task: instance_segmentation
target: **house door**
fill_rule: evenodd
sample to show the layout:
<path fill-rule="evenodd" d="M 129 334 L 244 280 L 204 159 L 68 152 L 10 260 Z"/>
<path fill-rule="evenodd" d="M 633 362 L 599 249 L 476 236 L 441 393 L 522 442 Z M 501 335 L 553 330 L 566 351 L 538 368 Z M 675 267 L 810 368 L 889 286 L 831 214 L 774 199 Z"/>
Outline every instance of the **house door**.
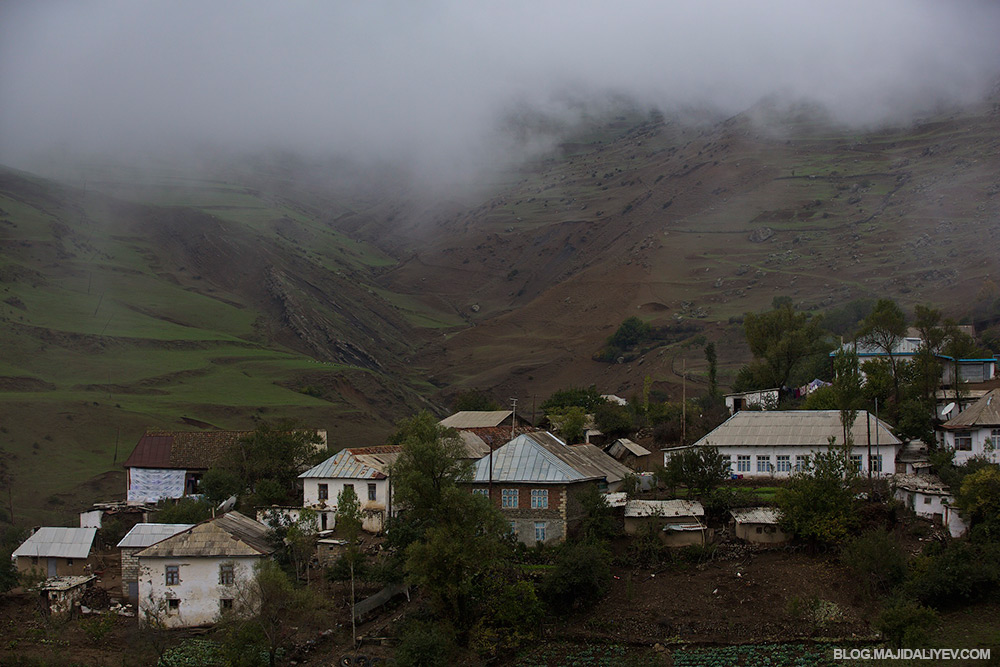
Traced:
<path fill-rule="evenodd" d="M 47 576 L 52 577 L 58 576 L 57 571 L 57 558 L 47 558 Z"/>
<path fill-rule="evenodd" d="M 128 584 L 128 595 L 129 599 L 134 600 L 138 599 L 138 581 L 129 581 Z"/>

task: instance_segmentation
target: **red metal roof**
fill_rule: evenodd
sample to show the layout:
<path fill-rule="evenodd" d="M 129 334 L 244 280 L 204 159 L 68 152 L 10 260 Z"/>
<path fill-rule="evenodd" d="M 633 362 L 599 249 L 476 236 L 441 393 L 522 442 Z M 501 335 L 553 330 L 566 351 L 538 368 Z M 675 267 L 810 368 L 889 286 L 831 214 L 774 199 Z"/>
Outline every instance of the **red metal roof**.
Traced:
<path fill-rule="evenodd" d="M 144 434 L 140 439 L 135 449 L 125 462 L 123 467 L 152 468 L 170 468 L 170 455 L 173 442 L 173 435 L 158 435 Z"/>

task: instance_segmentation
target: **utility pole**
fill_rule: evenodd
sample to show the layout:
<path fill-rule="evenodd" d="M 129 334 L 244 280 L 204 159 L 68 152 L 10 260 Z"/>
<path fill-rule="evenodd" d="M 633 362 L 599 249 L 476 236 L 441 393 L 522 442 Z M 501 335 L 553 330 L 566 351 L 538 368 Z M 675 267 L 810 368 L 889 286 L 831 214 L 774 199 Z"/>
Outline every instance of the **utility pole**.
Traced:
<path fill-rule="evenodd" d="M 686 358 L 682 362 L 682 437 L 681 444 L 682 446 L 686 444 Z"/>
<path fill-rule="evenodd" d="M 511 398 L 512 410 L 511 439 L 512 441 L 515 436 L 516 412 L 517 398 Z"/>

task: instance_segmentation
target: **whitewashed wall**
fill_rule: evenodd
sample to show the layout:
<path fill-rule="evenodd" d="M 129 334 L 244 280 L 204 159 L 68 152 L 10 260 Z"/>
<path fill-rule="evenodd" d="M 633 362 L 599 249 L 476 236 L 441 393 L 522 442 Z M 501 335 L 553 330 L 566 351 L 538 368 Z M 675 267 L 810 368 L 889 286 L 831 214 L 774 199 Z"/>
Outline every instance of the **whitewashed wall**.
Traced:
<path fill-rule="evenodd" d="M 343 478 L 303 478 L 303 506 L 319 510 L 325 506 L 335 511 L 338 497 L 346 484 L 353 484 L 355 493 L 359 500 L 363 517 L 363 530 L 373 533 L 378 533 L 383 529 L 385 514 L 389 499 L 389 479 L 376 480 Z M 324 501 L 319 500 L 319 485 L 324 483 L 328 485 L 328 499 Z M 375 500 L 368 500 L 368 484 L 375 484 Z M 329 527 L 334 527 L 330 522 Z"/>
<path fill-rule="evenodd" d="M 975 457 L 984 458 L 994 463 L 1000 464 L 1000 449 L 992 443 L 992 428 L 971 429 L 972 450 L 955 450 L 954 464 L 960 465 Z M 944 446 L 949 449 L 955 449 L 955 431 L 947 429 L 944 433 Z"/>
<path fill-rule="evenodd" d="M 824 451 L 828 448 L 820 448 L 788 445 L 784 446 L 759 447 L 751 446 L 722 446 L 716 447 L 721 455 L 731 457 L 731 472 L 749 478 L 774 478 L 790 477 L 795 471 L 796 456 L 810 456 L 817 451 Z M 895 473 L 895 461 L 900 445 L 891 445 L 881 444 L 877 447 L 873 442 L 871 450 L 873 455 L 882 454 L 882 469 L 878 476 L 888 476 Z M 866 442 L 863 446 L 855 446 L 851 453 L 862 456 L 861 474 L 868 475 L 868 447 Z M 771 465 L 775 468 L 773 472 L 757 472 L 757 459 L 758 455 L 769 456 Z M 777 472 L 777 455 L 786 455 L 790 457 L 791 472 Z M 738 455 L 750 455 L 750 471 L 738 470 Z M 671 452 L 664 452 L 664 465 L 668 462 Z M 684 450 L 675 450 L 677 454 Z"/>
<path fill-rule="evenodd" d="M 245 586 L 254 574 L 254 565 L 261 557 L 222 558 L 216 557 L 197 558 L 140 558 L 138 570 L 139 618 L 141 623 L 148 621 L 148 614 L 154 614 L 167 628 L 193 627 L 211 624 L 217 620 L 220 612 L 220 600 L 224 598 L 238 599 L 238 589 L 241 584 Z M 235 581 L 234 586 L 223 586 L 219 584 L 220 564 L 234 563 Z M 180 581 L 177 585 L 166 586 L 166 565 L 178 565 Z M 179 607 L 176 613 L 168 613 L 166 599 L 179 599 Z"/>

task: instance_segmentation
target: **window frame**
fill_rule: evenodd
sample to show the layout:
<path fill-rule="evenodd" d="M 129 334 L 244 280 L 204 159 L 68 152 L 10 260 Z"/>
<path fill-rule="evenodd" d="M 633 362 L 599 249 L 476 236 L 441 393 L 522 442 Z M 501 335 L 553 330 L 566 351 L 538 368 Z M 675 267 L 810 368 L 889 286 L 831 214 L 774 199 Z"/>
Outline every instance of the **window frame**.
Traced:
<path fill-rule="evenodd" d="M 377 500 L 377 485 L 374 483 L 368 483 L 367 487 L 368 489 L 368 501 L 372 502 Z"/>
<path fill-rule="evenodd" d="M 548 509 L 549 505 L 548 489 L 531 489 L 531 509 Z"/>
<path fill-rule="evenodd" d="M 230 586 L 235 585 L 235 564 L 231 562 L 224 562 L 219 565 L 219 585 L 224 586 Z"/>
<path fill-rule="evenodd" d="M 534 533 L 536 542 L 545 542 L 547 538 L 547 522 L 541 521 L 542 522 L 536 521 L 534 524 Z M 539 534 L 542 537 L 539 540 Z"/>
<path fill-rule="evenodd" d="M 502 489 L 501 498 L 501 508 L 506 509 L 517 509 L 519 506 L 519 490 L 515 488 L 516 489 Z"/>
<path fill-rule="evenodd" d="M 973 451 L 973 435 L 971 430 L 960 430 L 955 432 L 954 437 L 954 449 L 957 451 Z"/>
<path fill-rule="evenodd" d="M 168 615 L 174 615 L 179 614 L 180 598 L 167 598 L 167 608 L 166 610 Z"/>
<path fill-rule="evenodd" d="M 329 485 L 326 483 L 318 483 L 317 490 L 317 494 L 318 500 L 323 501 L 329 500 Z"/>
<path fill-rule="evenodd" d="M 776 455 L 776 468 L 777 472 L 792 472 L 792 465 L 790 455 Z"/>
<path fill-rule="evenodd" d="M 767 473 L 772 471 L 773 469 L 770 455 L 765 456 L 763 455 L 756 455 L 756 464 L 757 466 L 756 471 L 760 473 Z"/>
<path fill-rule="evenodd" d="M 737 472 L 751 472 L 751 454 L 745 454 L 743 455 L 737 455 Z"/>
<path fill-rule="evenodd" d="M 164 581 L 166 586 L 176 586 L 181 583 L 179 565 L 165 565 L 164 575 L 165 577 Z"/>

